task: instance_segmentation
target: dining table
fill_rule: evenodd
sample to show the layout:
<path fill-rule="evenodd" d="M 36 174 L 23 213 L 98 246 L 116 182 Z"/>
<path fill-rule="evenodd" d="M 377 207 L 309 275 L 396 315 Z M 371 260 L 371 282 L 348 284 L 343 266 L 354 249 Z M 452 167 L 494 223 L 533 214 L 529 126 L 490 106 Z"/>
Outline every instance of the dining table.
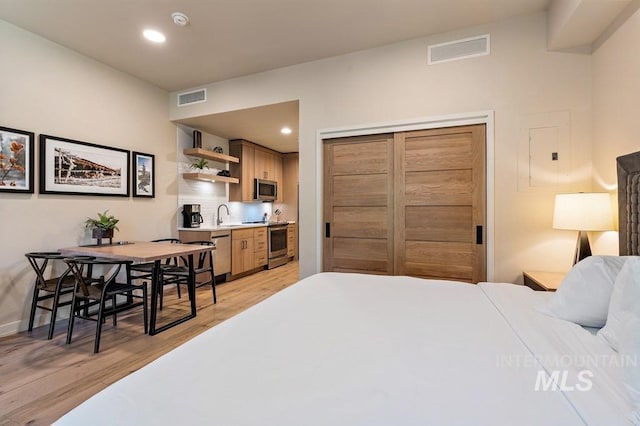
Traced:
<path fill-rule="evenodd" d="M 151 305 L 149 334 L 153 335 L 175 326 L 195 317 L 196 313 L 194 254 L 212 250 L 212 246 L 163 242 L 115 242 L 111 244 L 78 246 L 58 249 L 60 253 L 66 256 L 91 256 L 108 259 L 132 261 L 136 263 L 142 263 L 153 262 L 151 285 Z M 187 281 L 188 293 L 190 301 L 190 313 L 158 327 L 156 323 L 159 291 L 162 291 L 161 278 L 161 260 L 174 257 L 182 257 L 187 259 L 189 273 L 189 277 Z"/>

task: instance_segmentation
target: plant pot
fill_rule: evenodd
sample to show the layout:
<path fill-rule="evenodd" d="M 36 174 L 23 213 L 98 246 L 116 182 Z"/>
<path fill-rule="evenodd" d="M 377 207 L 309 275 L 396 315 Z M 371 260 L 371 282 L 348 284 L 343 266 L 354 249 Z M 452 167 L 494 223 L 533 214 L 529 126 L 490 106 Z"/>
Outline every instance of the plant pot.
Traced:
<path fill-rule="evenodd" d="M 114 233 L 114 229 L 93 228 L 92 233 L 92 237 L 96 239 L 97 239 L 97 245 L 102 245 L 102 239 L 104 238 L 108 238 L 109 240 L 109 244 L 112 244 L 112 240 Z"/>

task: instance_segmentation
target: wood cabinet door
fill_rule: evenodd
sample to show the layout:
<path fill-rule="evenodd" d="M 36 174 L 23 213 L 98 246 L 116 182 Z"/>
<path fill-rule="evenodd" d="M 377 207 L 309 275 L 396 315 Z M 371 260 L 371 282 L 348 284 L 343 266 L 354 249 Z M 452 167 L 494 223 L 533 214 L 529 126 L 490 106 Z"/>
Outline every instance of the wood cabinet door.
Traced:
<path fill-rule="evenodd" d="M 239 274 L 254 268 L 255 261 L 254 256 L 254 241 L 253 236 L 247 237 L 241 234 L 233 235 L 237 233 L 246 233 L 247 230 L 242 230 L 238 231 L 233 231 L 232 236 L 232 275 Z M 248 230 L 252 233 L 254 231 Z"/>
<path fill-rule="evenodd" d="M 229 142 L 229 149 L 230 155 L 240 158 L 240 163 L 230 163 L 229 167 L 231 175 L 240 179 L 239 184 L 229 185 L 229 201 L 252 201 L 254 197 L 254 175 L 255 149 L 242 141 L 237 140 Z"/>
<path fill-rule="evenodd" d="M 485 184 L 485 125 L 473 125 L 420 131 L 400 132 L 395 135 L 395 191 L 396 195 L 395 226 L 395 270 L 397 275 L 410 275 L 430 278 L 451 279 L 476 283 L 486 280 Z"/>
<path fill-rule="evenodd" d="M 393 136 L 388 134 L 364 137 L 346 138 L 325 141 L 324 148 L 324 228 L 323 271 L 359 272 L 382 274 L 394 274 L 393 249 Z"/>
<path fill-rule="evenodd" d="M 284 196 L 283 173 L 283 158 L 275 154 L 273 160 L 273 169 L 274 179 L 277 183 L 277 197 L 276 202 L 284 202 Z"/>
<path fill-rule="evenodd" d="M 268 152 L 259 149 L 255 149 L 254 160 L 254 172 L 256 178 L 270 180 L 274 181 L 276 177 L 275 176 L 275 156 Z"/>

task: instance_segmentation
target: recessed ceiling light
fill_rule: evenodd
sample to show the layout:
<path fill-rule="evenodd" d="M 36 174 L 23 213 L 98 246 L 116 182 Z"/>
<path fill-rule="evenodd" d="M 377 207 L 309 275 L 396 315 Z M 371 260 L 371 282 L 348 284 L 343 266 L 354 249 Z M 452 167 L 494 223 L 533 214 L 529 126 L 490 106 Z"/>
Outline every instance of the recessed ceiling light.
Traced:
<path fill-rule="evenodd" d="M 291 134 L 292 132 L 291 128 L 287 127 L 283 127 L 281 130 L 281 133 L 284 134 Z"/>
<path fill-rule="evenodd" d="M 146 39 L 155 43 L 164 43 L 166 40 L 166 36 L 158 31 L 150 29 L 146 29 L 143 31 L 143 35 Z"/>

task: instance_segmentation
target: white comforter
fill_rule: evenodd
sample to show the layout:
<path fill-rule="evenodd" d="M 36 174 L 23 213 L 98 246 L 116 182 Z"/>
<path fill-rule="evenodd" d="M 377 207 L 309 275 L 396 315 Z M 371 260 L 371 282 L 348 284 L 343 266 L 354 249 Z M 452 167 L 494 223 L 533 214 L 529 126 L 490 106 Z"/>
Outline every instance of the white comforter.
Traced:
<path fill-rule="evenodd" d="M 565 357 L 560 367 L 554 364 L 564 356 L 596 355 L 604 360 L 617 354 L 580 326 L 541 315 L 532 308 L 543 301 L 542 296 L 525 287 L 507 284 L 482 284 L 478 286 L 454 282 L 353 274 L 321 273 L 308 278 L 202 334 L 136 372 L 105 389 L 60 419 L 57 424 L 96 424 L 279 425 L 612 425 L 628 423 L 631 406 L 614 366 L 589 365 L 591 389 L 585 391 L 535 390 L 539 370 L 567 370 L 570 386 L 584 367 Z"/>

